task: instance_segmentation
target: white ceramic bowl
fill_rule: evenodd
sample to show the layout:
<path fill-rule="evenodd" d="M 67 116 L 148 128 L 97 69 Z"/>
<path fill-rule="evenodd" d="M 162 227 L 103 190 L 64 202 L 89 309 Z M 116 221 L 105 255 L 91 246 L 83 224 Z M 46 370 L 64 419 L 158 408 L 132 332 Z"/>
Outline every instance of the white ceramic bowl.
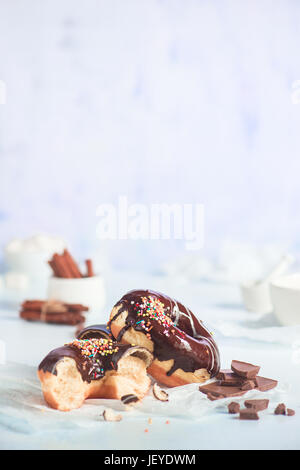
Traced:
<path fill-rule="evenodd" d="M 285 276 L 271 282 L 270 285 L 271 300 L 274 308 L 274 312 L 277 318 L 282 325 L 287 326 L 296 325 L 300 324 L 300 273 L 296 273 L 286 276 Z"/>
<path fill-rule="evenodd" d="M 98 312 L 104 309 L 106 297 L 105 289 L 103 280 L 101 276 L 92 276 L 94 277 L 89 277 L 77 279 L 70 279 L 54 277 L 49 278 L 48 287 L 48 299 L 60 300 L 60 301 L 68 303 L 79 303 L 89 307 L 89 312 Z"/>
<path fill-rule="evenodd" d="M 253 282 L 249 283 L 245 283 L 240 286 L 243 300 L 245 306 L 249 311 L 262 314 L 271 312 L 273 309 L 270 296 L 270 290 L 268 282 Z"/>

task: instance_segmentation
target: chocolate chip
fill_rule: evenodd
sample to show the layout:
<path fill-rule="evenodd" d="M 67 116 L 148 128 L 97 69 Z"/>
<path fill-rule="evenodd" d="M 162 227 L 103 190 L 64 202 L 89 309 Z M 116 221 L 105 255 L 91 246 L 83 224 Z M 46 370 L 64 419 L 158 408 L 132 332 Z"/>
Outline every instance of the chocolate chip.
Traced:
<path fill-rule="evenodd" d="M 294 416 L 295 415 L 295 411 L 292 409 L 287 409 L 287 416 Z"/>
<path fill-rule="evenodd" d="M 235 402 L 231 402 L 228 406 L 228 412 L 231 414 L 235 414 L 239 413 L 240 409 L 240 407 L 239 403 Z"/>
<path fill-rule="evenodd" d="M 259 415 L 258 414 L 254 408 L 245 408 L 247 409 L 240 410 L 240 414 L 239 419 L 244 420 L 257 420 L 259 419 Z"/>
<path fill-rule="evenodd" d="M 281 404 L 278 404 L 274 412 L 277 415 L 285 415 L 286 413 L 286 405 L 283 403 L 279 403 Z"/>

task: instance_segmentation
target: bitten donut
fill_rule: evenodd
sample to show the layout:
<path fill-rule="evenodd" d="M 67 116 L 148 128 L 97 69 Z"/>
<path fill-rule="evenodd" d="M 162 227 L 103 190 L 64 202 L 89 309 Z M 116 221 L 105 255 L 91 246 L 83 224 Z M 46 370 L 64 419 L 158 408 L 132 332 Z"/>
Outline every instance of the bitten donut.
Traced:
<path fill-rule="evenodd" d="M 218 348 L 210 333 L 205 327 L 202 322 L 197 319 L 191 311 L 179 302 L 160 293 L 149 290 L 133 290 L 124 295 L 112 310 L 108 324 L 114 337 L 119 342 L 142 346 L 153 352 L 154 360 L 148 368 L 148 372 L 158 381 L 171 387 L 192 383 L 201 383 L 215 376 L 219 372 L 220 361 Z"/>
<path fill-rule="evenodd" d="M 38 376 L 41 382 L 45 400 L 51 407 L 63 411 L 68 411 L 72 409 L 81 407 L 86 398 L 102 398 L 121 399 L 124 395 L 133 394 L 140 400 L 147 392 L 150 386 L 150 380 L 145 369 L 151 364 L 153 357 L 149 351 L 143 347 L 118 344 L 110 339 L 102 338 L 76 340 L 60 348 L 52 350 L 40 364 L 38 370 Z"/>

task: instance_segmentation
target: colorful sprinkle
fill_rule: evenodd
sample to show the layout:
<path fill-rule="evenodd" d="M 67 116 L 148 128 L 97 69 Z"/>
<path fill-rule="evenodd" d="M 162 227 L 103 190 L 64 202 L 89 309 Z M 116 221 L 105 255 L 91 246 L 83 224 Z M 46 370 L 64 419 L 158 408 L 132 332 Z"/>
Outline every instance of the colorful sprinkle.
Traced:
<path fill-rule="evenodd" d="M 81 352 L 81 354 L 90 358 L 94 358 L 98 354 L 102 356 L 106 356 L 111 355 L 118 351 L 119 347 L 114 347 L 113 341 L 101 338 L 102 339 L 94 339 L 76 340 L 68 344 L 69 345 L 77 347 Z"/>
<path fill-rule="evenodd" d="M 141 303 L 135 303 L 135 309 L 138 317 L 142 318 L 135 323 L 146 331 L 146 335 L 150 340 L 151 338 L 150 332 L 153 327 L 150 320 L 154 320 L 164 327 L 163 333 L 166 337 L 170 335 L 169 330 L 170 326 L 175 326 L 169 315 L 165 313 L 164 304 L 158 299 L 150 296 L 148 297 L 142 297 Z"/>

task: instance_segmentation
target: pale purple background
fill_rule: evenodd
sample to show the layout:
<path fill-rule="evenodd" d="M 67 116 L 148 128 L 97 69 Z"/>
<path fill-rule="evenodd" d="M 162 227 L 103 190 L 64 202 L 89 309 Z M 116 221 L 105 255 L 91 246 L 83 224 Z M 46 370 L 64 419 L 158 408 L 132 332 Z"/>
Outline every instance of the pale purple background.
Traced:
<path fill-rule="evenodd" d="M 84 255 L 96 248 L 96 207 L 103 202 L 116 202 L 119 195 L 127 195 L 130 202 L 204 203 L 206 208 L 205 253 L 215 254 L 224 240 L 258 243 L 285 243 L 298 249 L 300 226 L 299 208 L 300 200 L 300 154 L 299 149 L 300 105 L 292 104 L 293 82 L 300 79 L 300 2 L 293 0 L 206 1 L 202 0 L 0 0 L 0 77 L 7 85 L 7 103 L 0 106 L 0 242 L 1 248 L 12 237 L 44 232 L 62 235 L 70 241 L 76 253 Z M 110 247 L 114 264 L 155 267 L 170 256 L 183 251 L 183 242 L 116 242 Z"/>

